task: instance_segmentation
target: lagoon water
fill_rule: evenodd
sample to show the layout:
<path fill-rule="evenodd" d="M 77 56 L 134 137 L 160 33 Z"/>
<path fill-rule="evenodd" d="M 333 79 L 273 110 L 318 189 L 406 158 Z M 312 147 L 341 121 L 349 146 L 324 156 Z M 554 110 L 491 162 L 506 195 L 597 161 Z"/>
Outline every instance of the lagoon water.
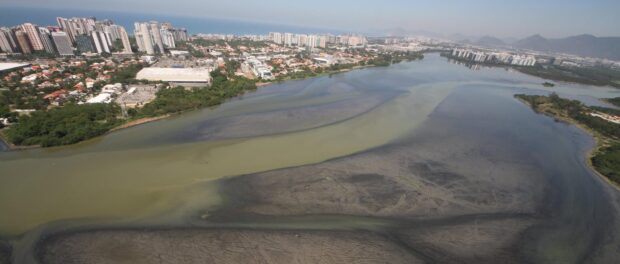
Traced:
<path fill-rule="evenodd" d="M 449 200 L 448 205 L 404 215 L 387 212 L 363 213 L 343 206 L 340 212 L 314 205 L 304 213 L 285 215 L 272 210 L 260 214 L 271 215 L 269 228 L 286 228 L 322 225 L 321 229 L 368 228 L 398 219 L 398 225 L 432 217 L 464 217 L 471 215 L 503 215 L 528 219 L 527 228 L 520 229 L 510 247 L 519 260 L 541 263 L 576 263 L 607 258 L 608 252 L 617 242 L 616 194 L 588 169 L 584 161 L 585 152 L 593 146 L 592 139 L 577 129 L 537 114 L 513 98 L 514 93 L 546 94 L 553 90 L 564 97 L 581 100 L 588 104 L 602 104 L 596 99 L 620 96 L 620 89 L 564 84 L 551 88 L 543 88 L 541 79 L 502 69 L 473 70 L 451 63 L 435 54 L 428 54 L 424 60 L 399 64 L 383 68 L 372 68 L 313 79 L 270 85 L 214 108 L 201 110 L 116 132 L 97 139 L 66 147 L 0 153 L 0 237 L 13 244 L 13 258 L 20 260 L 33 259 L 32 252 L 40 236 L 57 232 L 110 227 L 197 226 L 196 215 L 220 210 L 236 197 L 227 189 L 251 184 L 234 182 L 236 176 L 251 177 L 256 173 L 274 171 L 281 177 L 315 170 L 316 166 L 338 166 L 349 159 L 372 159 L 368 155 L 405 157 L 431 164 L 441 163 L 455 173 L 478 179 L 459 189 L 460 194 L 434 194 L 438 200 Z M 262 223 L 245 217 L 242 225 L 260 229 Z M 397 170 L 399 165 L 382 164 L 386 171 Z M 288 205 L 291 213 L 303 205 Z M 305 213 L 314 215 L 312 220 L 303 221 Z M 356 217 L 375 217 L 371 220 L 352 220 Z M 493 190 L 494 200 L 489 200 L 487 190 Z M 458 218 L 440 223 L 457 224 Z M 232 222 L 215 221 L 222 225 L 236 225 Z M 337 218 L 339 212 L 352 218 Z M 418 166 L 413 173 L 425 174 Z M 434 257 L 419 253 L 428 260 Z M 351 170 L 365 167 L 357 164 Z"/>

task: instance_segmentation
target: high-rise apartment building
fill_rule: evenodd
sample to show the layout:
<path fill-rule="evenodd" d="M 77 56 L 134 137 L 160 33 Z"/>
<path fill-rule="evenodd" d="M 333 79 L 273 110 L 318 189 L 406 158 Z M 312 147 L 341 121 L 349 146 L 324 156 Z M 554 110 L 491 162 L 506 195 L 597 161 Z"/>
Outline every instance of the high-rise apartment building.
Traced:
<path fill-rule="evenodd" d="M 155 46 L 158 51 L 156 52 L 163 53 L 164 51 L 164 46 L 161 34 L 159 23 L 155 21 L 152 21 L 149 23 L 150 27 L 150 33 L 154 42 Z"/>
<path fill-rule="evenodd" d="M 170 29 L 170 30 L 173 34 L 175 41 L 187 41 L 189 40 L 189 36 L 186 29 L 184 28 L 172 28 L 174 29 Z"/>
<path fill-rule="evenodd" d="M 31 47 L 29 38 L 27 33 L 23 31 L 19 30 L 15 32 L 15 36 L 20 50 L 23 54 L 31 54 L 33 50 L 32 49 Z"/>
<path fill-rule="evenodd" d="M 67 33 L 62 31 L 60 32 L 51 32 L 51 36 L 52 38 L 59 55 L 64 56 L 69 56 L 74 55 L 74 53 L 71 41 Z"/>
<path fill-rule="evenodd" d="M 104 32 L 109 35 L 110 41 L 111 39 L 110 47 L 115 47 L 117 41 L 120 40 L 120 45 L 121 43 L 122 47 L 119 47 L 121 52 L 126 53 L 132 53 L 129 37 L 124 27 L 117 25 L 111 24 L 113 25 L 106 25 L 102 27 Z"/>
<path fill-rule="evenodd" d="M 109 53 L 110 55 L 111 51 L 110 47 L 111 41 L 109 35 L 102 31 L 92 31 L 91 34 L 92 40 L 97 53 L 101 54 L 104 53 Z"/>
<path fill-rule="evenodd" d="M 170 48 L 175 48 L 175 40 L 173 34 L 173 33 L 168 30 L 162 28 L 160 31 L 160 36 L 161 34 L 162 41 L 165 47 Z"/>
<path fill-rule="evenodd" d="M 129 39 L 129 37 L 124 27 L 119 26 L 120 39 L 123 46 L 123 52 L 126 53 L 133 53 Z"/>
<path fill-rule="evenodd" d="M 16 41 L 13 36 L 13 31 L 10 29 L 5 27 L 1 27 L 3 28 L 0 28 L 0 51 L 8 53 L 13 53 L 17 52 L 17 45 Z"/>
<path fill-rule="evenodd" d="M 76 35 L 75 38 L 76 45 L 79 53 L 91 53 L 95 52 L 95 50 L 92 39 L 90 36 L 86 35 Z"/>
<path fill-rule="evenodd" d="M 86 35 L 84 34 L 90 35 L 91 32 L 95 30 L 96 23 L 95 18 L 73 18 L 69 19 L 60 17 L 57 17 L 57 22 L 60 28 L 68 34 L 73 43 L 78 35 Z"/>
<path fill-rule="evenodd" d="M 318 36 L 316 35 L 308 35 L 306 44 L 305 45 L 310 48 L 313 48 L 318 47 Z"/>
<path fill-rule="evenodd" d="M 45 50 L 45 48 L 40 37 L 39 32 L 36 26 L 30 23 L 25 23 L 20 26 L 20 28 L 27 36 L 29 40 L 29 42 L 32 48 L 32 50 L 37 51 L 41 51 Z"/>
<path fill-rule="evenodd" d="M 269 35 L 271 41 L 277 44 L 283 44 L 284 42 L 284 38 L 282 33 L 276 32 L 270 32 Z"/>
<path fill-rule="evenodd" d="M 51 37 L 50 31 L 49 30 L 45 28 L 39 27 L 38 30 L 40 39 L 46 52 L 52 54 L 56 53 L 56 48 Z"/>
<path fill-rule="evenodd" d="M 144 52 L 150 55 L 155 54 L 155 48 L 153 42 L 152 36 L 149 29 L 150 27 L 148 23 L 135 23 L 135 29 L 134 33 L 138 47 L 139 51 Z"/>
<path fill-rule="evenodd" d="M 291 33 L 284 33 L 284 45 L 289 46 L 293 45 L 293 34 Z"/>

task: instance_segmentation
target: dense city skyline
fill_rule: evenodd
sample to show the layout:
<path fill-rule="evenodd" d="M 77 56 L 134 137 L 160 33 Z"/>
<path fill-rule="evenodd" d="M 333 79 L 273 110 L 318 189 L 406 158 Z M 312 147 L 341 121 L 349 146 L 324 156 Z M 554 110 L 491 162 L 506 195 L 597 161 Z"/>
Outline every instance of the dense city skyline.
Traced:
<path fill-rule="evenodd" d="M 97 1 L 58 0 L 53 2 L 37 0 L 25 0 L 17 3 L 8 1 L 0 5 L 18 7 L 30 7 L 60 9 L 71 8 L 78 8 L 86 10 L 137 12 L 178 16 L 211 17 L 294 25 L 333 28 L 363 32 L 386 30 L 396 28 L 415 31 L 424 30 L 443 34 L 492 35 L 500 37 L 523 37 L 539 33 L 551 37 L 562 37 L 587 33 L 599 36 L 620 36 L 620 20 L 615 11 L 620 9 L 620 2 L 608 0 L 598 0 L 586 2 L 573 0 L 567 1 L 550 0 L 544 1 L 534 1 L 530 0 L 508 3 L 485 0 L 465 1 L 448 0 L 439 2 L 435 1 L 407 1 L 397 0 L 377 2 L 373 1 L 331 1 L 319 0 L 303 3 L 280 0 L 273 0 L 268 2 L 242 1 L 220 2 L 213 1 L 179 0 L 174 2 L 141 0 L 128 2 L 119 0 Z"/>

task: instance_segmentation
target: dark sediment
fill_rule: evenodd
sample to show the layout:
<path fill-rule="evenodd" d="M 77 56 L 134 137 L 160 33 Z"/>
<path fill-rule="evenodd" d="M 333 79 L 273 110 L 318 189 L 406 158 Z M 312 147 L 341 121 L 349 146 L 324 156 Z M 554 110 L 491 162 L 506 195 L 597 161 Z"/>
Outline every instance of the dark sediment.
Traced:
<path fill-rule="evenodd" d="M 131 230 L 116 230 L 96 231 L 50 238 L 41 249 L 40 259 L 45 263 L 55 264 L 100 263 L 424 263 L 419 259 L 413 256 L 404 248 L 391 242 L 383 236 L 367 232 L 326 231 L 282 231 L 186 229 L 141 231 Z"/>
<path fill-rule="evenodd" d="M 11 262 L 12 248 L 8 243 L 1 241 L 0 242 L 0 264 L 10 264 Z"/>
<path fill-rule="evenodd" d="M 362 114 L 373 109 L 398 94 L 383 92 L 362 96 L 358 96 L 353 98 L 330 103 L 299 107 L 290 109 L 246 114 L 220 118 L 202 123 L 196 125 L 195 129 L 186 132 L 182 137 L 194 140 L 213 140 L 271 135 L 304 130 L 328 125 L 346 120 Z"/>

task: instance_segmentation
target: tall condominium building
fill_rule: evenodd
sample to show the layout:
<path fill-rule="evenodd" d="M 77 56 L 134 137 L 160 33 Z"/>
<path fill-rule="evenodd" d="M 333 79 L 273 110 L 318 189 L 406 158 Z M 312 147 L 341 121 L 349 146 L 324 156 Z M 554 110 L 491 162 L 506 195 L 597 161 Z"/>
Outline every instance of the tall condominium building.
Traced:
<path fill-rule="evenodd" d="M 30 23 L 25 23 L 20 26 L 20 28 L 23 32 L 27 34 L 31 46 L 34 51 L 41 51 L 45 50 L 45 48 L 43 44 L 36 26 Z"/>
<path fill-rule="evenodd" d="M 348 36 L 339 36 L 340 41 L 340 44 L 342 44 L 350 46 L 355 46 L 366 45 L 367 43 L 367 39 L 363 36 L 350 35 Z"/>
<path fill-rule="evenodd" d="M 125 53 L 132 53 L 131 47 L 128 35 L 124 27 L 123 27 L 119 25 L 107 25 L 103 27 L 103 31 L 107 34 L 109 34 L 112 44 L 111 42 L 111 47 L 114 47 L 115 43 L 119 40 L 121 41 L 122 46 L 122 50 L 119 50 Z"/>
<path fill-rule="evenodd" d="M 284 45 L 290 46 L 293 45 L 293 34 L 291 33 L 284 33 Z"/>
<path fill-rule="evenodd" d="M 122 28 L 121 26 L 115 25 L 106 25 L 101 28 L 101 30 L 97 29 L 98 31 L 102 31 L 107 33 L 110 34 L 111 37 L 113 41 L 115 41 L 121 38 L 120 34 L 120 28 Z"/>
<path fill-rule="evenodd" d="M 163 44 L 168 48 L 175 48 L 175 41 L 173 33 L 168 30 L 162 28 L 160 31 L 160 33 L 162 40 Z"/>
<path fill-rule="evenodd" d="M 97 53 L 101 54 L 102 53 L 111 53 L 111 51 L 110 47 L 111 41 L 109 35 L 102 31 L 93 31 L 91 34 L 92 39 Z"/>
<path fill-rule="evenodd" d="M 124 27 L 119 26 L 119 29 L 120 37 L 123 47 L 123 53 L 133 53 L 129 39 L 129 37 Z"/>
<path fill-rule="evenodd" d="M 70 39 L 67 33 L 65 32 L 59 31 L 61 32 L 52 32 L 51 35 L 59 55 L 64 56 L 70 56 L 74 55 L 72 44 Z"/>
<path fill-rule="evenodd" d="M 149 28 L 149 24 L 147 23 L 135 23 L 135 29 L 134 33 L 138 47 L 139 51 L 150 55 L 155 53 L 154 43 Z"/>
<path fill-rule="evenodd" d="M 14 53 L 18 51 L 17 48 L 17 44 L 15 39 L 13 36 L 13 31 L 10 29 L 5 27 L 1 27 L 3 28 L 0 28 L 0 51 L 8 53 Z"/>
<path fill-rule="evenodd" d="M 28 54 L 32 53 L 32 49 L 31 47 L 29 38 L 27 33 L 23 31 L 19 30 L 15 32 L 15 36 L 20 50 L 23 54 Z"/>
<path fill-rule="evenodd" d="M 92 39 L 90 36 L 86 35 L 77 35 L 76 37 L 75 35 L 75 40 L 78 51 L 78 52 L 83 53 L 91 53 L 95 52 L 95 50 Z"/>
<path fill-rule="evenodd" d="M 175 28 L 171 29 L 169 29 L 173 34 L 175 42 L 176 41 L 187 41 L 189 40 L 189 36 L 186 29 L 184 28 Z"/>
<path fill-rule="evenodd" d="M 319 42 L 319 47 L 324 48 L 326 48 L 328 43 L 329 43 L 329 36 L 323 35 L 321 37 L 320 35 Z"/>
<path fill-rule="evenodd" d="M 319 35 L 311 34 L 313 35 L 300 34 L 286 33 L 270 32 L 268 39 L 272 41 L 277 44 L 282 44 L 288 46 L 296 45 L 301 47 L 305 46 L 311 48 L 326 48 L 328 43 L 337 43 L 337 38 L 332 35 Z M 345 36 L 342 40 L 345 44 L 349 44 L 349 36 Z"/>
<path fill-rule="evenodd" d="M 337 37 L 333 35 L 329 35 L 327 36 L 328 38 L 327 43 L 334 44 L 338 43 L 337 42 Z"/>
<path fill-rule="evenodd" d="M 269 33 L 270 39 L 271 41 L 277 44 L 282 44 L 284 43 L 284 39 L 282 33 L 276 32 L 271 32 Z"/>
<path fill-rule="evenodd" d="M 164 52 L 164 46 L 161 34 L 159 23 L 155 21 L 151 21 L 150 24 L 150 32 L 155 45 L 158 50 L 159 54 Z"/>
<path fill-rule="evenodd" d="M 95 30 L 96 23 L 95 18 L 73 18 L 69 19 L 60 17 L 57 17 L 57 22 L 59 26 L 63 31 L 67 32 L 72 41 L 75 42 L 76 36 L 80 35 L 89 34 Z"/>
<path fill-rule="evenodd" d="M 94 28 L 94 30 L 99 31 L 104 31 L 105 28 L 109 26 L 114 25 L 114 24 L 111 20 L 107 19 L 100 21 L 95 21 Z"/>
<path fill-rule="evenodd" d="M 134 33 L 139 51 L 149 54 L 160 53 L 164 53 L 166 48 L 176 48 L 176 41 L 187 41 L 189 38 L 185 29 L 174 29 L 170 23 L 160 23 L 156 21 L 151 21 L 147 23 L 143 23 L 139 22 L 135 23 L 135 29 Z"/>
<path fill-rule="evenodd" d="M 56 47 L 55 47 L 51 37 L 50 31 L 48 29 L 39 27 L 38 29 L 40 38 L 46 52 L 52 54 L 56 53 Z"/>
<path fill-rule="evenodd" d="M 160 28 L 162 29 L 162 36 L 164 44 L 168 47 L 173 47 L 176 45 L 167 45 L 166 42 L 166 37 L 163 32 L 166 31 L 173 35 L 172 36 L 172 37 L 174 41 L 188 41 L 189 37 L 187 33 L 187 30 L 183 28 L 174 28 L 170 22 L 164 22 L 160 24 Z M 167 32 L 166 35 L 168 34 Z"/>
<path fill-rule="evenodd" d="M 78 34 L 75 28 L 73 28 L 73 24 L 69 22 L 69 20 L 65 18 L 59 17 L 57 17 L 56 20 L 58 24 L 58 25 L 63 31 L 67 33 L 72 42 L 75 42 L 75 39 Z"/>
<path fill-rule="evenodd" d="M 172 30 L 173 28 L 172 24 L 169 22 L 163 22 L 160 24 L 162 29 L 168 30 Z"/>
<path fill-rule="evenodd" d="M 308 45 L 306 46 L 313 48 L 320 47 L 320 36 L 316 35 L 310 35 L 308 38 Z"/>

